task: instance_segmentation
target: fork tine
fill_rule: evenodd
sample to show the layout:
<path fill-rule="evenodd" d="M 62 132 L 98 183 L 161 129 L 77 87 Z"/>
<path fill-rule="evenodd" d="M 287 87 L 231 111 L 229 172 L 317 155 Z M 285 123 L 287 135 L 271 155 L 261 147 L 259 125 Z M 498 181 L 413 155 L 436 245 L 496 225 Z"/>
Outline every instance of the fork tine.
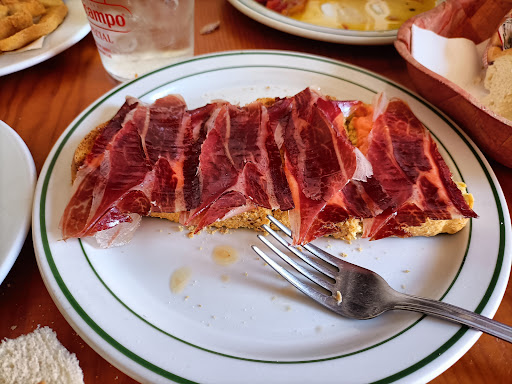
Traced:
<path fill-rule="evenodd" d="M 268 264 L 279 274 L 298 289 L 306 295 L 323 305 L 327 305 L 327 301 L 330 297 L 305 284 L 301 281 L 294 275 L 278 264 L 271 258 L 262 251 L 256 246 L 252 245 L 252 249 Z"/>
<path fill-rule="evenodd" d="M 302 274 L 313 282 L 324 288 L 329 291 L 332 292 L 333 287 L 332 283 L 327 281 L 320 276 L 315 275 L 305 268 L 293 260 L 287 255 L 280 250 L 275 246 L 267 239 L 260 235 L 256 236 L 275 253 L 281 258 L 294 268 L 300 273 Z"/>
<path fill-rule="evenodd" d="M 347 262 L 340 259 L 325 251 L 311 243 L 307 243 L 309 244 L 304 245 L 304 248 L 316 256 L 325 261 L 338 267 L 339 268 L 341 263 L 342 264 Z"/>
<path fill-rule="evenodd" d="M 337 267 L 342 260 L 341 260 L 326 252 L 317 247 L 310 243 L 302 246 L 316 256 L 325 261 Z M 290 229 L 283 224 L 272 216 L 268 215 L 267 218 L 283 232 L 290 237 L 292 237 L 292 233 Z"/>
<path fill-rule="evenodd" d="M 338 271 L 323 265 L 310 256 L 300 251 L 292 245 L 268 226 L 264 223 L 263 227 L 267 232 L 277 240 L 285 247 L 302 260 L 320 272 L 328 276 L 333 279 L 335 279 L 335 273 Z"/>

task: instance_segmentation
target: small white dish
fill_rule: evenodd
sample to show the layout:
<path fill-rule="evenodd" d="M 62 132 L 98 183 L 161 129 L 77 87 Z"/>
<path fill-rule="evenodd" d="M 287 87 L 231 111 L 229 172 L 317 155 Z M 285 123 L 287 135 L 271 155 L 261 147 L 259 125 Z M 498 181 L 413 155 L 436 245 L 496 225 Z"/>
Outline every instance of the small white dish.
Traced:
<path fill-rule="evenodd" d="M 33 195 L 36 181 L 36 172 L 34 162 L 30 152 L 23 140 L 14 130 L 2 121 L 0 121 L 0 236 L 0 285 L 5 278 L 18 256 L 27 235 L 30 225 Z"/>
<path fill-rule="evenodd" d="M 348 30 L 318 26 L 313 24 L 302 22 L 280 14 L 267 8 L 253 0 L 228 0 L 234 7 L 247 16 L 263 24 L 275 29 L 298 36 L 316 40 L 337 43 L 356 45 L 384 45 L 391 44 L 396 38 L 398 30 L 372 31 L 366 31 Z"/>
<path fill-rule="evenodd" d="M 54 31 L 45 37 L 42 48 L 16 53 L 17 52 L 0 54 L 0 76 L 7 75 L 22 70 L 40 63 L 58 54 L 77 43 L 91 30 L 82 4 L 80 0 L 69 0 L 65 2 L 68 8 L 68 14 L 60 26 Z"/>

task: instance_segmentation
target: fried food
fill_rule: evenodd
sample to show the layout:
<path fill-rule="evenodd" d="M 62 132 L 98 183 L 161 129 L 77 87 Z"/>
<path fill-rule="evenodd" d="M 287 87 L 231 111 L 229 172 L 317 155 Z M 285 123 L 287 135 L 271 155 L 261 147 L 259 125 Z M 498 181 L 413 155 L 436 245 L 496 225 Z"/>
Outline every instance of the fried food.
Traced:
<path fill-rule="evenodd" d="M 28 13 L 23 11 L 10 16 L 5 17 L 0 20 L 0 39 L 4 39 L 32 25 L 33 25 L 33 17 Z"/>
<path fill-rule="evenodd" d="M 0 20 L 8 16 L 9 14 L 9 8 L 6 6 L 2 4 L 0 4 Z"/>
<path fill-rule="evenodd" d="M 0 0 L 0 52 L 12 51 L 21 48 L 35 40 L 54 31 L 62 22 L 66 16 L 68 11 L 66 5 L 60 0 Z"/>
<path fill-rule="evenodd" d="M 11 14 L 15 14 L 19 12 L 27 12 L 34 17 L 43 15 L 46 11 L 45 5 L 37 0 L 24 0 L 21 2 L 16 2 L 10 3 L 5 5 L 10 13 Z"/>

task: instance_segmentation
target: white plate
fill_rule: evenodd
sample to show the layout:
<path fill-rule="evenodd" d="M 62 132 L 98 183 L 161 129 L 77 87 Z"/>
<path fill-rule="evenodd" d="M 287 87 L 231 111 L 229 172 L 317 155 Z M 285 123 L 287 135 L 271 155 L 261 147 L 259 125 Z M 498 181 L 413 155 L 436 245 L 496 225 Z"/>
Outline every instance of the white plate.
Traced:
<path fill-rule="evenodd" d="M 336 254 L 346 252 L 349 260 L 377 271 L 399 290 L 446 301 L 489 316 L 495 314 L 505 289 L 511 264 L 510 220 L 503 194 L 486 160 L 464 134 L 443 114 L 411 92 L 373 73 L 329 59 L 296 53 L 271 51 L 240 51 L 198 57 L 156 71 L 116 88 L 91 105 L 64 132 L 47 159 L 37 186 L 33 217 L 33 236 L 39 266 L 46 285 L 58 306 L 75 330 L 104 358 L 138 380 L 157 383 L 170 381 L 211 383 L 340 382 L 358 383 L 376 381 L 426 382 L 448 368 L 472 346 L 481 334 L 453 324 L 411 313 L 388 313 L 376 319 L 357 321 L 337 317 L 294 291 L 253 253 L 249 246 L 257 242 L 253 231 L 238 230 L 228 234 L 201 234 L 190 240 L 177 224 L 158 219 L 144 219 L 132 242 L 122 247 L 100 251 L 91 241 L 61 240 L 59 221 L 70 194 L 70 162 L 76 146 L 91 129 L 110 118 L 123 103 L 126 95 L 133 95 L 149 102 L 169 93 L 182 94 L 191 109 L 218 98 L 243 104 L 258 98 L 291 95 L 308 86 L 318 87 L 326 94 L 345 99 L 359 99 L 369 102 L 380 90 L 405 99 L 439 141 L 441 150 L 457 179 L 466 181 L 476 200 L 475 210 L 481 216 L 456 235 L 431 238 L 387 239 L 372 242 L 359 240 L 349 244 L 334 240 L 319 240 L 319 244 Z M 212 258 L 213 247 L 230 244 L 239 254 L 239 262 L 226 266 L 217 265 Z M 173 272 L 184 267 L 189 269 L 192 279 L 181 293 L 172 293 L 170 281 Z"/>
<path fill-rule="evenodd" d="M 325 27 L 299 21 L 283 15 L 269 9 L 253 0 L 228 0 L 232 5 L 247 16 L 263 24 L 275 29 L 291 34 L 316 40 L 339 43 L 358 45 L 378 45 L 391 44 L 396 38 L 397 34 L 397 30 L 374 31 L 367 31 L 347 30 Z"/>
<path fill-rule="evenodd" d="M 1 120 L 0 123 L 0 240 L 0 285 L 5 278 L 18 256 L 27 235 L 30 225 L 33 195 L 36 182 L 36 172 L 34 162 L 30 152 L 25 143 L 15 131 Z"/>
<path fill-rule="evenodd" d="M 62 24 L 54 31 L 44 38 L 43 48 L 17 53 L 8 53 L 0 54 L 0 76 L 5 75 L 19 71 L 40 63 L 60 53 L 75 44 L 88 34 L 90 28 L 82 4 L 80 0 L 69 0 L 65 2 L 68 7 L 68 13 Z"/>

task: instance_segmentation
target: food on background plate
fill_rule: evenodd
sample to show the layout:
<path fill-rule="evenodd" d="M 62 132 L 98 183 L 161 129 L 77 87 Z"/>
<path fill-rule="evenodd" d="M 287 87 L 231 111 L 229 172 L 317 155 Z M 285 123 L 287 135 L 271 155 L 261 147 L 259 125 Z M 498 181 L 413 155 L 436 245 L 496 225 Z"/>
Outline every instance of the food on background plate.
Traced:
<path fill-rule="evenodd" d="M 40 38 L 54 31 L 62 22 L 67 14 L 67 6 L 60 0 L 0 0 L 0 53 L 19 49 Z"/>
<path fill-rule="evenodd" d="M 289 17 L 304 22 L 321 26 L 334 28 L 369 31 L 397 29 L 401 24 L 411 17 L 433 8 L 436 4 L 436 0 L 316 0 L 255 0 L 270 9 Z"/>
<path fill-rule="evenodd" d="M 101 246 L 121 245 L 130 239 L 142 216 L 154 216 L 180 222 L 194 233 L 208 227 L 248 228 L 257 229 L 269 220 L 265 217 L 270 213 L 292 227 L 294 244 L 304 244 L 326 234 L 349 240 L 359 236 L 376 239 L 392 236 L 432 236 L 442 232 L 454 233 L 463 228 L 469 217 L 477 217 L 471 208 L 472 196 L 465 193 L 465 187 L 452 181 L 451 174 L 430 134 L 403 101 L 380 96 L 372 106 L 358 101 L 335 100 L 308 88 L 291 97 L 258 100 L 243 107 L 218 100 L 190 111 L 180 95 L 168 95 L 148 105 L 130 96 L 112 119 L 96 128 L 87 135 L 76 150 L 73 162 L 73 193 L 61 219 L 63 238 L 95 236 Z"/>

